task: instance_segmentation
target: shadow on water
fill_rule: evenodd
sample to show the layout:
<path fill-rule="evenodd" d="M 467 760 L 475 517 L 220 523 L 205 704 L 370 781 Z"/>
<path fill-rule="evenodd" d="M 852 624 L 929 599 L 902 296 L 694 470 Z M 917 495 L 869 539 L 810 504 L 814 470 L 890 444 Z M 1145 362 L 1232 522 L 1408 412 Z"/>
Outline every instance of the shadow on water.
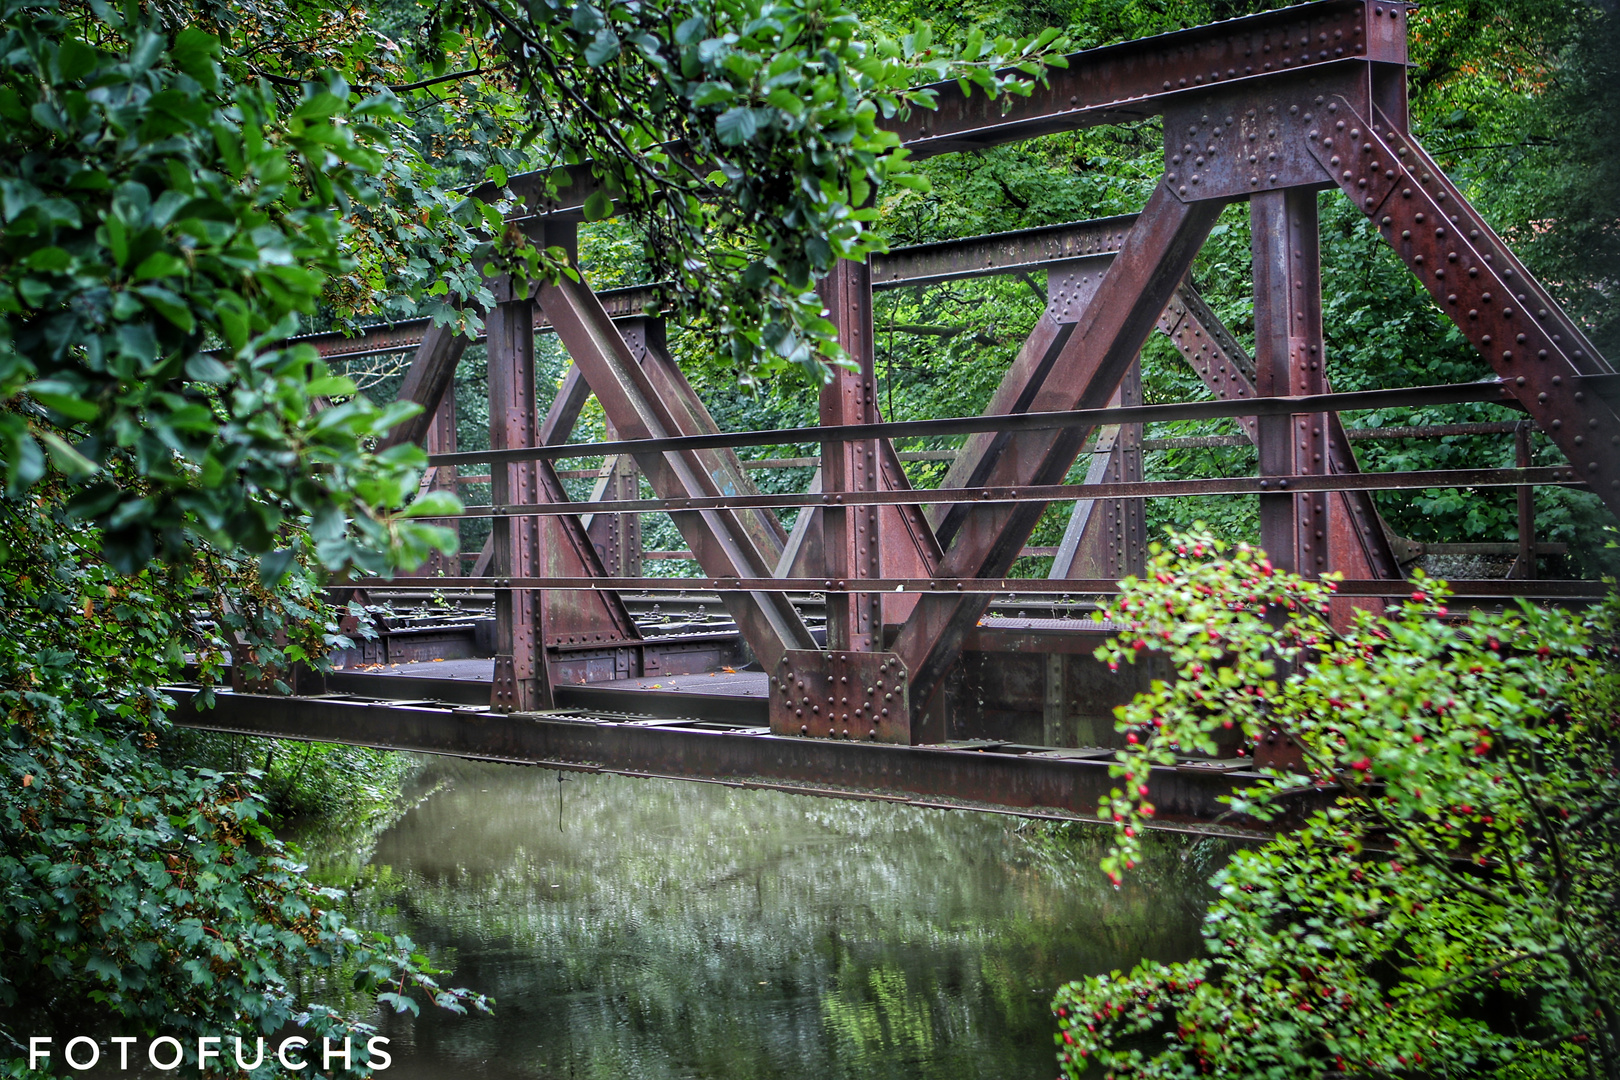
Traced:
<path fill-rule="evenodd" d="M 1163 840 L 1126 890 L 1109 889 L 1096 866 L 1104 833 L 1082 830 L 1060 833 L 1002 816 L 824 799 L 701 784 L 555 772 L 442 760 L 416 781 L 432 793 L 381 836 L 356 892 L 357 920 L 373 928 L 405 933 L 456 968 L 451 982 L 495 996 L 496 1016 L 458 1018 L 434 1010 L 381 1021 L 395 1056 L 387 1077 L 441 1077 L 461 1072 L 492 1078 L 728 1078 L 1047 1078 L 1054 1074 L 1050 998 L 1060 981 L 1153 958 L 1177 959 L 1194 953 L 1207 871 L 1189 841 Z"/>

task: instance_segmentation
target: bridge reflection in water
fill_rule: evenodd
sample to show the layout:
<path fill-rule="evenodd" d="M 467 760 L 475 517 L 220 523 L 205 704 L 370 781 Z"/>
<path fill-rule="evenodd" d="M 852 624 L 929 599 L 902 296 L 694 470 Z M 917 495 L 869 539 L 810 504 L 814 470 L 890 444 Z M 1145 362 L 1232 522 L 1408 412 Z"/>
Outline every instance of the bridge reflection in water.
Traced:
<path fill-rule="evenodd" d="M 447 760 L 432 764 L 420 783 L 442 786 L 379 839 L 360 897 L 366 923 L 409 934 L 439 957 L 453 957 L 454 981 L 496 996 L 497 1017 L 390 1018 L 382 1027 L 397 1052 L 390 1076 L 674 1078 L 1046 1078 L 1053 1068 L 1049 1001 L 1059 982 L 1152 957 L 1170 961 L 1193 953 L 1209 865 L 1221 842 L 1166 837 L 1122 892 L 1109 887 L 1096 867 L 1100 829 L 1055 844 L 1040 826 L 1002 816 L 812 798 L 699 784 L 576 775 L 560 786 L 553 771 Z"/>

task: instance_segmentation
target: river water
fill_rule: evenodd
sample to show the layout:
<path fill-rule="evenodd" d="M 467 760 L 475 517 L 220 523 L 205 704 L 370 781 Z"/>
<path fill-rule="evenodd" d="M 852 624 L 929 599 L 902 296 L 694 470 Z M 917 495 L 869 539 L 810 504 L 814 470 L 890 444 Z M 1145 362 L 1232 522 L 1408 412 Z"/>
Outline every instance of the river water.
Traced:
<path fill-rule="evenodd" d="M 494 996 L 495 1016 L 458 1017 L 427 1007 L 419 1018 L 389 1016 L 380 1021 L 395 1056 L 388 1078 L 424 1077 L 788 1080 L 951 1078 L 1048 1079 L 1055 1074 L 1051 996 L 1063 980 L 1132 965 L 1140 958 L 1178 959 L 1194 953 L 1211 848 L 1178 839 L 1163 840 L 1124 890 L 1110 889 L 1096 867 L 1102 837 L 1093 830 L 1064 834 L 1008 816 L 827 799 L 685 782 L 645 780 L 443 760 L 417 778 L 414 806 L 380 836 L 358 878 L 356 918 L 368 927 L 406 933 L 455 973 L 447 981 Z"/>

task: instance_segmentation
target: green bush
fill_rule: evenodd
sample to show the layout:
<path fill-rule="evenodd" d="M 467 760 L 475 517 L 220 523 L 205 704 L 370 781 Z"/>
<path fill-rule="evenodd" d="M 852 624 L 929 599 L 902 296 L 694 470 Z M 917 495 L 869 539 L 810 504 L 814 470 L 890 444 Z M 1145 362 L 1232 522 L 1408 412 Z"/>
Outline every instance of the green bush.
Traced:
<path fill-rule="evenodd" d="M 1111 616 L 1131 628 L 1098 653 L 1115 666 L 1148 651 L 1166 654 L 1179 672 L 1118 711 L 1130 743 L 1113 772 L 1125 782 L 1104 804 L 1117 836 L 1103 867 L 1116 878 L 1134 865 L 1142 827 L 1152 816 L 1144 770 L 1182 750 L 1212 751 L 1233 726 L 1251 743 L 1273 728 L 1289 732 L 1303 750 L 1303 772 L 1276 772 L 1232 807 L 1287 830 L 1258 849 L 1241 851 L 1213 878 L 1219 893 L 1204 922 L 1207 957 L 1072 982 L 1056 996 L 1060 1064 L 1067 1076 L 1154 1077 L 1620 1077 L 1620 699 L 1620 599 L 1582 613 L 1518 605 L 1501 614 L 1447 612 L 1444 584 L 1419 580 L 1410 600 L 1386 616 L 1361 612 L 1351 627 L 1336 630 L 1327 616 L 1334 585 L 1279 572 L 1257 551 L 1193 533 L 1158 547 L 1145 577 L 1127 581 Z"/>

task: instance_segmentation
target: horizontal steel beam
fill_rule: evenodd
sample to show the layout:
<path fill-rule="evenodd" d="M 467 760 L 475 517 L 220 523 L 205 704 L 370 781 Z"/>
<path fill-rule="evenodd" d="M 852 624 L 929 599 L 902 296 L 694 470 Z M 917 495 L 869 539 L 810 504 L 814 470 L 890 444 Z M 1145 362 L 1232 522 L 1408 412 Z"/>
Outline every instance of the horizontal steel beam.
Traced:
<path fill-rule="evenodd" d="M 808 578 L 535 578 L 429 577 L 402 576 L 389 579 L 371 577 L 351 584 L 370 589 L 429 588 L 447 597 L 482 588 L 543 589 L 594 589 L 643 593 L 708 591 L 719 592 L 752 591 L 769 588 L 791 593 L 820 593 L 828 591 L 856 591 L 848 582 Z M 1108 595 L 1119 591 L 1118 582 L 1112 579 L 999 578 L 993 579 L 893 578 L 862 578 L 854 581 L 860 591 L 960 593 L 966 595 L 1012 596 L 1041 595 L 1073 596 Z M 1609 595 L 1613 588 L 1600 581 L 1528 579 L 1472 579 L 1446 583 L 1457 597 L 1599 600 Z M 1399 598 L 1409 595 L 1415 585 L 1398 580 L 1347 580 L 1336 582 L 1336 595 Z"/>
<path fill-rule="evenodd" d="M 625 440 L 429 455 L 429 465 L 439 466 L 596 456 L 621 453 L 642 454 L 750 446 L 964 435 L 990 431 L 1042 431 L 1116 424 L 1366 410 L 1481 402 L 1517 407 L 1517 403 L 1500 379 L 1484 382 L 1318 395 L 1219 400 L 1053 412 L 1033 412 L 924 420 L 760 430 L 640 440 Z"/>
<path fill-rule="evenodd" d="M 288 345 L 309 344 L 325 359 L 351 359 L 407 351 L 418 346 L 432 324 L 432 319 L 424 317 L 360 328 L 353 336 L 337 330 L 288 338 Z M 649 305 L 661 311 L 667 306 L 668 286 L 656 283 L 604 290 L 596 294 L 612 318 L 626 318 L 646 315 Z M 550 321 L 536 304 L 534 308 L 534 326 L 537 331 L 550 328 Z M 480 332 L 469 342 L 483 342 L 486 336 Z"/>
<path fill-rule="evenodd" d="M 216 691 L 214 708 L 198 709 L 193 688 L 172 687 L 165 690 L 180 703 L 173 718 L 180 726 L 266 737 L 324 741 L 583 771 L 719 782 L 737 786 L 779 789 L 820 796 L 873 798 L 888 801 L 1095 822 L 1098 803 L 1118 783 L 1109 776 L 1110 759 L 1026 746 L 1023 753 L 894 745 L 770 735 L 766 729 L 706 730 L 686 725 L 561 713 L 491 713 L 485 709 L 338 697 L 289 698 Z M 1155 766 L 1147 781 L 1159 828 L 1203 827 L 1229 814 L 1223 798 L 1260 781 L 1260 776 L 1228 763 L 1216 766 Z"/>
<path fill-rule="evenodd" d="M 871 257 L 872 289 L 877 290 L 942 282 L 970 277 L 1041 270 L 1053 264 L 1100 255 L 1117 254 L 1137 215 L 1132 214 L 902 247 Z"/>
<path fill-rule="evenodd" d="M 1038 270 L 1051 263 L 1117 252 L 1124 234 L 1135 220 L 1134 214 L 903 247 L 870 256 L 873 290 L 946 281 L 966 277 Z M 428 317 L 366 327 L 351 335 L 336 330 L 290 338 L 289 344 L 311 344 L 322 357 L 351 359 L 406 351 L 417 347 L 433 323 Z M 665 282 L 603 290 L 597 294 L 612 318 L 631 318 L 668 310 L 672 286 Z M 533 324 L 537 332 L 551 328 L 550 320 L 537 305 Z M 469 340 L 484 341 L 482 333 Z"/>
<path fill-rule="evenodd" d="M 916 109 L 883 125 L 896 132 L 915 158 L 989 147 L 1064 131 L 1158 116 L 1186 98 L 1218 86 L 1256 93 L 1269 76 L 1296 74 L 1302 70 L 1369 61 L 1406 64 L 1406 4 L 1325 0 L 1070 54 L 1067 68 L 1048 70 L 1045 85 L 1036 85 L 1029 96 L 1000 101 L 963 89 L 956 81 L 932 84 L 938 106 L 932 110 Z"/>

